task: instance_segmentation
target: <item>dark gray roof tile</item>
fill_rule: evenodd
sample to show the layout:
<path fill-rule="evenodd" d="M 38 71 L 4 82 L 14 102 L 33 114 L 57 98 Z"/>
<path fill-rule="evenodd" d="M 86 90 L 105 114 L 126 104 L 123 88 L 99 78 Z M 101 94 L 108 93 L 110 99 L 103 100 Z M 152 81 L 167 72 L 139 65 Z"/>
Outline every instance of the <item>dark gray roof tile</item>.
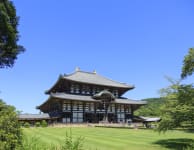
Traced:
<path fill-rule="evenodd" d="M 18 117 L 20 119 L 46 119 L 50 118 L 49 114 L 45 113 L 46 114 L 19 114 Z"/>
<path fill-rule="evenodd" d="M 104 77 L 96 73 L 85 72 L 81 71 L 77 71 L 69 75 L 65 75 L 64 74 L 63 79 L 65 79 L 78 82 L 92 84 L 106 86 L 117 87 L 122 88 L 126 88 L 130 89 L 135 87 L 134 86 L 125 84 L 126 83 L 121 83 Z"/>
<path fill-rule="evenodd" d="M 100 100 L 96 100 L 91 97 L 93 96 L 79 95 L 70 94 L 62 93 L 51 93 L 51 97 L 56 98 L 70 100 L 84 101 L 97 102 Z M 137 104 L 142 105 L 147 103 L 144 101 L 136 100 L 132 100 L 125 98 L 116 98 L 113 102 L 113 103 L 128 104 Z"/>

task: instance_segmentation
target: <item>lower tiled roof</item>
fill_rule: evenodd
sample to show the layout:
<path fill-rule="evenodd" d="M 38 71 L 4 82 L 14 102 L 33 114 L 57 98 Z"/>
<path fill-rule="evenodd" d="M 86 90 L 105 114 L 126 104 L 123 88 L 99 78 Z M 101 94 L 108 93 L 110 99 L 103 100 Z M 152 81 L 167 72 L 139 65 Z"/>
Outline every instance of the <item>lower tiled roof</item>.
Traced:
<path fill-rule="evenodd" d="M 45 113 L 43 114 L 19 114 L 18 116 L 19 120 L 23 120 L 24 119 L 25 120 L 26 119 L 30 120 L 28 119 L 49 119 L 50 118 L 49 114 Z"/>
<path fill-rule="evenodd" d="M 70 100 L 83 101 L 98 102 L 100 101 L 95 99 L 91 96 L 82 95 L 78 95 L 63 93 L 53 93 L 52 92 L 51 97 L 56 98 Z M 147 103 L 146 101 L 134 100 L 129 99 L 125 98 L 115 98 L 113 102 L 112 100 L 112 103 L 129 104 L 137 104 L 142 105 Z"/>

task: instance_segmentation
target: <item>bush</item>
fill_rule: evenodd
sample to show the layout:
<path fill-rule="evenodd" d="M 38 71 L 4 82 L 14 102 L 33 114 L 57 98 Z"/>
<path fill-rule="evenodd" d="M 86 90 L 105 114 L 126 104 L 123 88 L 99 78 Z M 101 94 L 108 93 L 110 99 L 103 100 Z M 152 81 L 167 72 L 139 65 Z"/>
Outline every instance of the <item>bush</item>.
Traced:
<path fill-rule="evenodd" d="M 72 134 L 71 129 L 69 135 L 67 131 L 66 134 L 65 143 L 62 147 L 62 150 L 84 150 L 83 147 L 84 138 L 82 137 L 78 137 L 77 139 L 73 140 Z"/>
<path fill-rule="evenodd" d="M 35 125 L 35 127 L 40 127 L 40 122 L 36 122 Z"/>
<path fill-rule="evenodd" d="M 44 120 L 42 120 L 41 123 L 41 127 L 47 127 L 48 125 L 48 123 Z"/>
<path fill-rule="evenodd" d="M 7 105 L 1 99 L 0 101 L 0 150 L 14 150 L 19 146 L 22 144 L 22 133 L 21 129 L 20 124 L 18 121 L 17 114 L 15 109 L 13 106 Z"/>
<path fill-rule="evenodd" d="M 29 128 L 30 126 L 31 125 L 27 122 L 26 122 L 22 125 L 26 128 Z"/>

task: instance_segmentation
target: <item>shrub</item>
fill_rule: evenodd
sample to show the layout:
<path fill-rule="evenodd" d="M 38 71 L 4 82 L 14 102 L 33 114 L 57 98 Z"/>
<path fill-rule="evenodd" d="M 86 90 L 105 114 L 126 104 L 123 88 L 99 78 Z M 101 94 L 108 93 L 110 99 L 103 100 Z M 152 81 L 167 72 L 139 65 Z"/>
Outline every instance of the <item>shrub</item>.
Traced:
<path fill-rule="evenodd" d="M 79 137 L 74 140 L 73 139 L 71 129 L 68 135 L 68 132 L 66 132 L 65 144 L 62 146 L 62 150 L 84 150 L 83 147 L 84 138 L 83 137 Z"/>
<path fill-rule="evenodd" d="M 0 150 L 13 150 L 15 149 L 22 144 L 22 133 L 21 129 L 20 124 L 18 121 L 17 114 L 15 108 L 13 106 L 7 105 L 1 99 L 0 101 Z"/>
<path fill-rule="evenodd" d="M 36 122 L 35 125 L 35 127 L 40 127 L 40 122 Z"/>
<path fill-rule="evenodd" d="M 43 127 L 47 127 L 48 125 L 48 123 L 44 120 L 41 121 L 41 126 Z"/>
<path fill-rule="evenodd" d="M 26 122 L 22 125 L 26 128 L 29 128 L 30 126 L 31 125 L 27 122 Z"/>

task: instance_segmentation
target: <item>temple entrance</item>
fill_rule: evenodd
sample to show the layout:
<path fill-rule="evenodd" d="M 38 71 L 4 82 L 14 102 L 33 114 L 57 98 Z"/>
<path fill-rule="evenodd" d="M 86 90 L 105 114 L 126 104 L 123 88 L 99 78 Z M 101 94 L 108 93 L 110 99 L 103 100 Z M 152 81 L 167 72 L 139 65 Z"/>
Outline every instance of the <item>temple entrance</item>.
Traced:
<path fill-rule="evenodd" d="M 96 114 L 97 122 L 102 122 L 103 120 L 104 114 L 102 113 L 98 113 Z"/>
<path fill-rule="evenodd" d="M 95 119 L 96 121 L 95 117 L 96 118 L 94 113 L 85 113 L 84 116 L 84 122 L 91 123 L 95 123 L 96 122 Z"/>
<path fill-rule="evenodd" d="M 111 101 L 113 101 L 115 98 L 113 94 L 109 91 L 108 90 L 104 90 L 94 95 L 93 98 L 97 99 L 97 100 L 101 101 L 101 109 L 100 107 L 98 108 L 102 111 L 103 109 L 103 113 L 99 114 L 98 115 L 98 121 L 101 121 L 105 123 L 112 122 L 114 120 L 112 115 L 110 114 L 108 114 L 108 108 L 110 107 Z"/>
<path fill-rule="evenodd" d="M 108 116 L 108 122 L 110 123 L 114 123 L 115 121 L 115 115 L 113 113 L 109 113 Z"/>

